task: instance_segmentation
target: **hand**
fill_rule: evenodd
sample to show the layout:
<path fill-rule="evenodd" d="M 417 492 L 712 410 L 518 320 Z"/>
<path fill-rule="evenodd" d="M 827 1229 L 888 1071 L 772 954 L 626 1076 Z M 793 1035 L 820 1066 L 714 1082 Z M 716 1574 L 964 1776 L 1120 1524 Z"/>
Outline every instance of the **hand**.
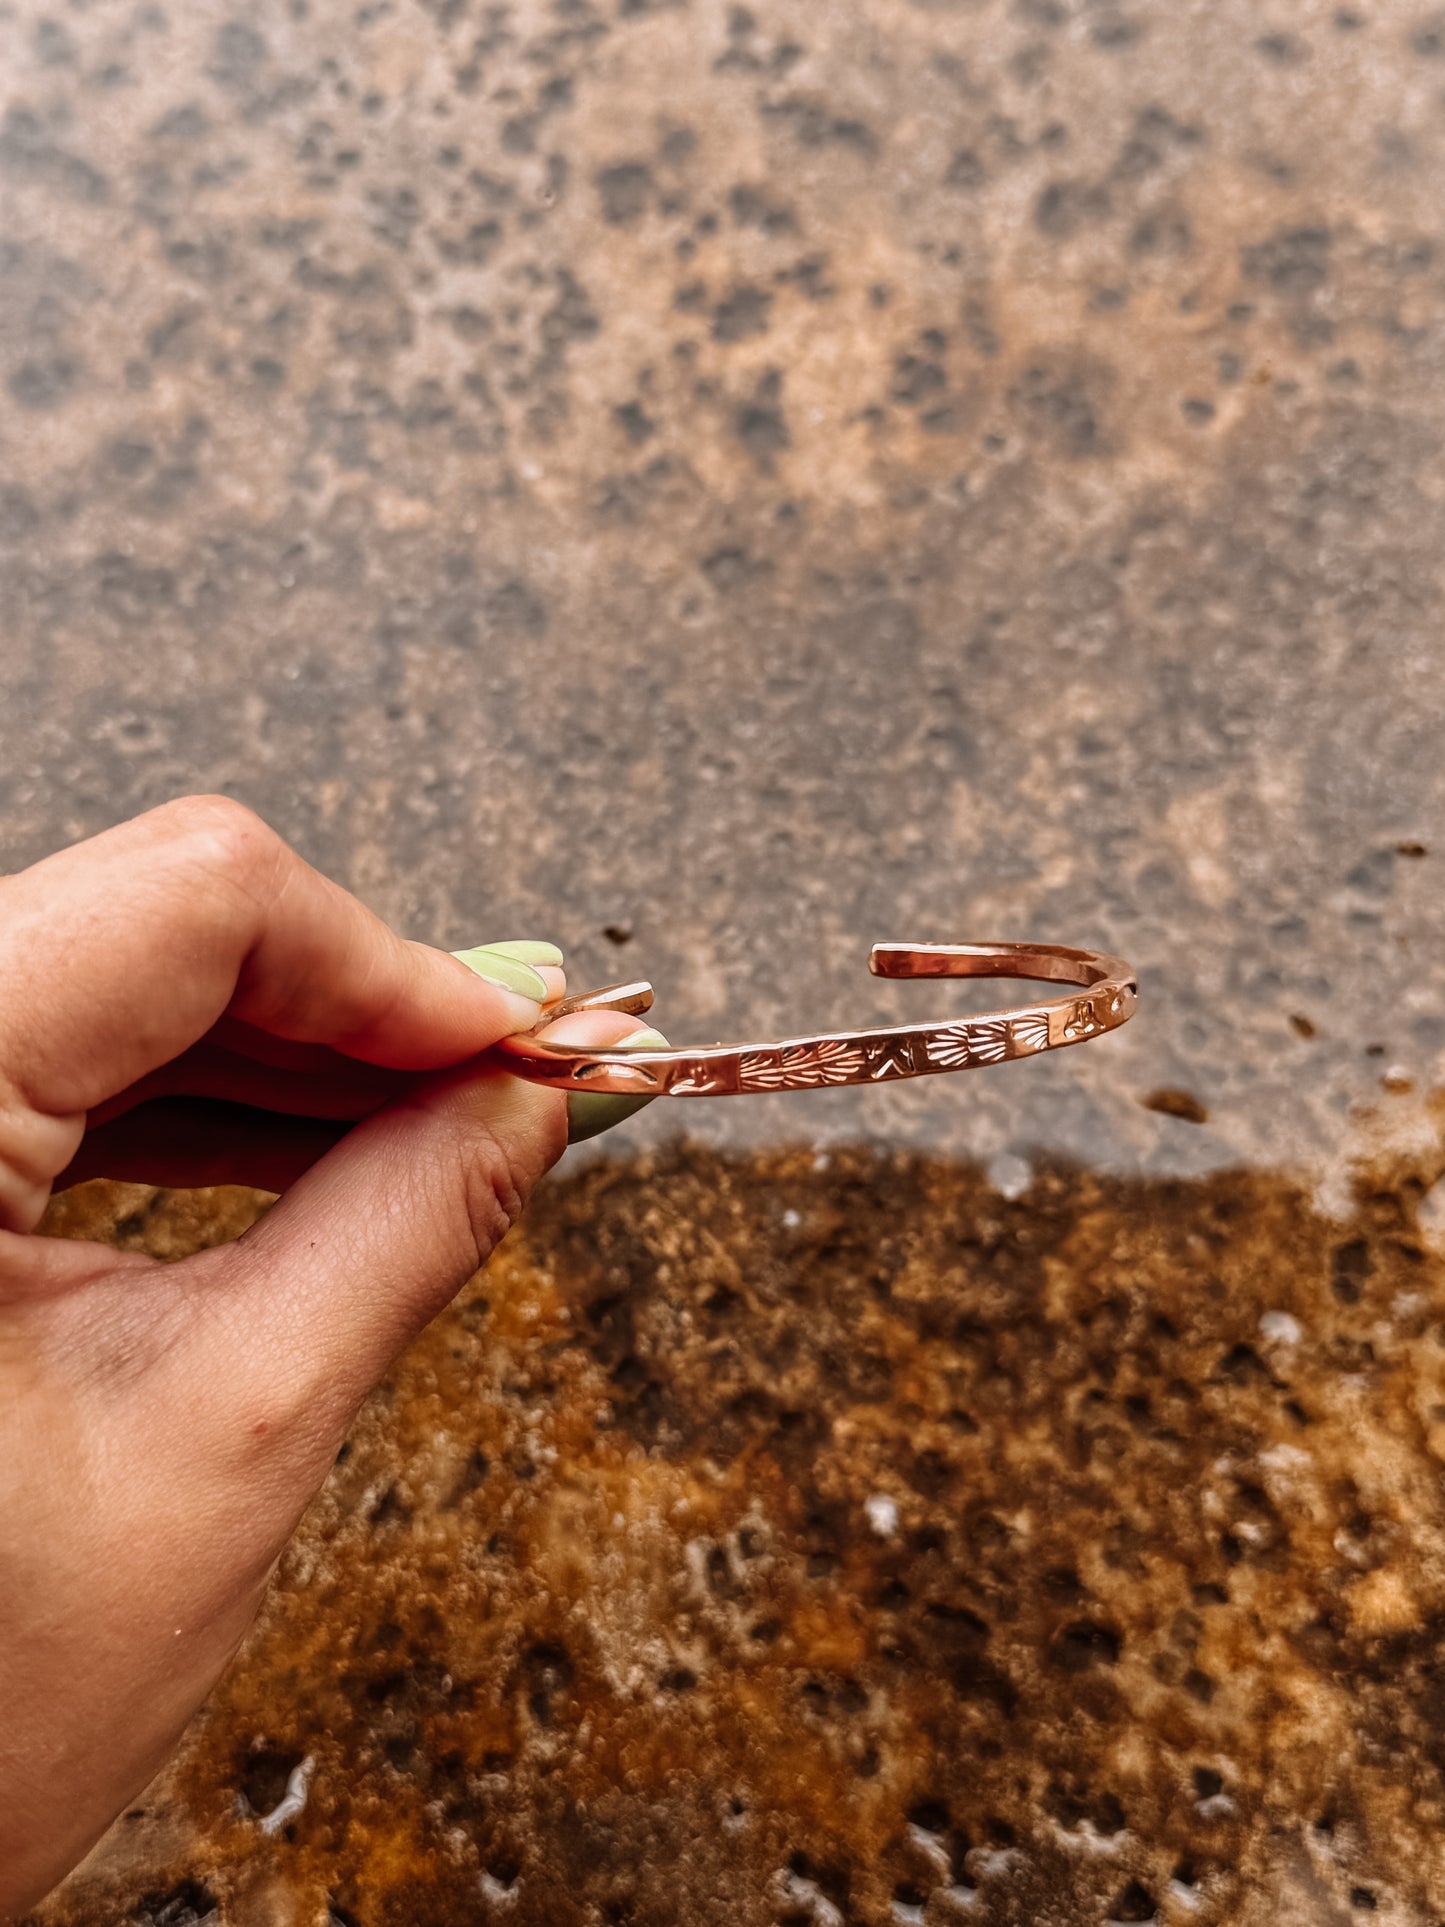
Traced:
<path fill-rule="evenodd" d="M 235 802 L 213 797 L 171 804 L 0 882 L 0 1707 L 0 1915 L 26 1908 L 62 1877 L 159 1768 L 247 1630 L 279 1552 L 329 1468 L 356 1408 L 396 1355 L 484 1260 L 567 1140 L 564 1098 L 506 1075 L 478 1055 L 564 993 L 559 953 L 540 945 L 469 953 L 470 964 L 398 937 Z M 176 1264 L 32 1235 L 54 1186 L 94 1174 L 174 1184 L 243 1182 L 286 1194 L 243 1239 Z M 558 1020 L 557 1039 L 597 1046 L 640 1033 L 635 1019 L 596 1011 Z"/>

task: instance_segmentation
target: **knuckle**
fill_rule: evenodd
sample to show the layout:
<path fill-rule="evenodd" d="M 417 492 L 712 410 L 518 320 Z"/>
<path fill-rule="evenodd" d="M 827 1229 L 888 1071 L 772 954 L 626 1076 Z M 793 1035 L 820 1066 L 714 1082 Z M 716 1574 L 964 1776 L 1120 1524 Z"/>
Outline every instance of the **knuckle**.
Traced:
<path fill-rule="evenodd" d="M 267 852 L 276 846 L 277 834 L 246 804 L 240 804 L 231 796 L 187 796 L 183 802 L 183 833 L 188 842 L 196 839 L 211 845 L 234 867 L 242 869 L 251 863 L 258 851 Z"/>
<path fill-rule="evenodd" d="M 250 807 L 236 799 L 220 793 L 198 793 L 180 797 L 161 805 L 152 812 L 152 820 L 166 826 L 178 841 L 200 833 L 224 835 L 229 831 L 239 832 L 246 826 L 252 825 L 264 828 L 262 821 Z"/>
<path fill-rule="evenodd" d="M 530 1177 L 499 1137 L 484 1125 L 462 1135 L 456 1148 L 460 1164 L 461 1190 L 478 1267 L 485 1263 L 491 1252 L 520 1217 L 531 1187 Z"/>
<path fill-rule="evenodd" d="M 206 884 L 228 889 L 252 905 L 267 901 L 288 848 L 278 834 L 246 804 L 220 794 L 187 797 L 167 807 L 175 813 L 171 827 L 176 862 L 185 875 L 198 874 Z"/>

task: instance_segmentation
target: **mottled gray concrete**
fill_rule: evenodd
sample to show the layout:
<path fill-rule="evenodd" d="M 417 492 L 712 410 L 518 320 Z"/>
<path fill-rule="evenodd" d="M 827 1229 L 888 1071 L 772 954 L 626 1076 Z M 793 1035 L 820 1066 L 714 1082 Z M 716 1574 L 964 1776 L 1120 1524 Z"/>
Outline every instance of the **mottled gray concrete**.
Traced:
<path fill-rule="evenodd" d="M 1408 1 L 766 0 L 525 0 L 5 3 L 0 16 L 0 578 L 6 699 L 0 730 L 0 819 L 10 863 L 200 785 L 237 793 L 409 932 L 451 945 L 521 932 L 562 940 L 580 983 L 647 970 L 672 1034 L 694 1039 L 921 1008 L 857 974 L 870 937 L 991 933 L 1108 944 L 1141 965 L 1147 1001 L 1128 1033 L 1057 1059 L 886 1092 L 653 1109 L 636 1132 L 877 1134 L 991 1155 L 1039 1142 L 1125 1165 L 1175 1166 L 1336 1146 L 1385 1072 L 1428 1082 L 1445 1036 L 1439 890 L 1440 763 L 1445 15 Z M 1186 1089 L 1210 1111 L 1205 1127 L 1140 1107 L 1156 1086 Z"/>

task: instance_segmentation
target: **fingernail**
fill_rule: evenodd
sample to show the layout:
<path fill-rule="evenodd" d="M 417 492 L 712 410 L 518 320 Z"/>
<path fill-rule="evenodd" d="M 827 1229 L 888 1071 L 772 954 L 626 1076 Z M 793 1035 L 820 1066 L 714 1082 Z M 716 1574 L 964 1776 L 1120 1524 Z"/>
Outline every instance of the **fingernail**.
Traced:
<path fill-rule="evenodd" d="M 479 946 L 451 953 L 469 969 L 495 987 L 526 999 L 539 1006 L 546 998 L 547 988 L 543 978 L 528 963 L 511 956 L 492 946 Z"/>
<path fill-rule="evenodd" d="M 606 1093 L 570 1092 L 568 1096 L 568 1144 L 576 1144 L 599 1135 L 632 1116 L 655 1100 L 650 1096 L 633 1097 Z M 644 1029 L 630 1035 L 610 1048 L 624 1050 L 668 1048 L 668 1040 L 655 1029 Z"/>
<path fill-rule="evenodd" d="M 548 966 L 558 968 L 563 967 L 564 953 L 555 945 L 544 941 L 519 939 L 485 944 L 477 947 L 479 950 L 499 955 L 535 967 Z"/>

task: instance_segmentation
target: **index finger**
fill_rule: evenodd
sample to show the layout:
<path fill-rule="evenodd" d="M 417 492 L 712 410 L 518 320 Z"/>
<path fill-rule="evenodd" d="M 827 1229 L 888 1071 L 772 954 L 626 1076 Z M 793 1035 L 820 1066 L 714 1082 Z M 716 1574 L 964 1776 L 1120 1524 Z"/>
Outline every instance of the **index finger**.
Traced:
<path fill-rule="evenodd" d="M 349 893 L 310 867 L 250 810 L 226 797 L 201 797 L 172 802 L 0 882 L 0 1161 L 8 1149 L 17 1115 L 72 1121 L 196 1042 L 224 1013 L 287 1040 L 326 1045 L 372 1064 L 412 1071 L 459 1062 L 538 1018 L 539 1000 L 488 981 L 443 951 L 403 940 Z M 497 973 L 527 984 L 527 973 L 499 963 Z"/>

